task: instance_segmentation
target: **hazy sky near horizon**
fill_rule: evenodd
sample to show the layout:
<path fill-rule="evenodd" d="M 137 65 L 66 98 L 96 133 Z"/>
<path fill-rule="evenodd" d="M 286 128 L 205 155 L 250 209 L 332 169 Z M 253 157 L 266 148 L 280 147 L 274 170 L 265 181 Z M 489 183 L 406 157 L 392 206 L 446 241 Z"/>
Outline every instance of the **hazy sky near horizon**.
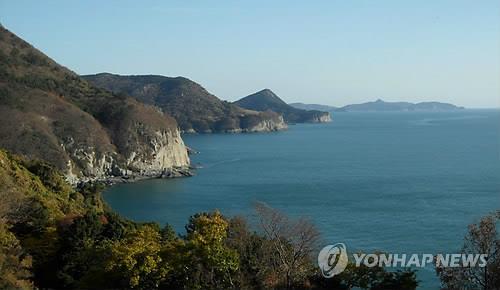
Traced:
<path fill-rule="evenodd" d="M 0 0 L 0 23 L 60 63 L 81 74 L 108 72 L 123 74 L 159 74 L 169 76 L 185 76 L 201 84 L 208 90 L 223 99 L 234 100 L 264 88 L 270 88 L 287 102 L 321 103 L 336 106 L 373 100 L 380 98 L 389 101 L 442 101 L 468 107 L 500 107 L 500 0 L 471 1 L 451 0 L 419 1 L 138 1 L 12 1 Z"/>

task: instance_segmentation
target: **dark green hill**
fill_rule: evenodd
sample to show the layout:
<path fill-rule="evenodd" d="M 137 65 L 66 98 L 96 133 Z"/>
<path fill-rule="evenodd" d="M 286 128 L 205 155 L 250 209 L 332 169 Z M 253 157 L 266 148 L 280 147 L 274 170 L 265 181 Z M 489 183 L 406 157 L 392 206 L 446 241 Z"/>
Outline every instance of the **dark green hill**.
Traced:
<path fill-rule="evenodd" d="M 142 104 L 134 99 L 114 94 L 94 87 L 73 72 L 60 65 L 6 29 L 0 26 L 0 146 L 18 154 L 47 161 L 55 165 L 75 182 L 82 178 L 102 178 L 129 173 L 140 173 L 146 175 L 155 175 L 168 168 L 189 166 L 186 150 L 179 134 L 176 121 L 153 107 Z"/>
<path fill-rule="evenodd" d="M 180 77 L 169 77 L 153 75 L 124 76 L 106 73 L 102 73 L 94 75 L 81 76 L 94 85 L 114 92 L 132 96 L 142 102 L 160 107 L 163 111 L 168 113 L 176 119 L 182 130 L 189 132 L 228 132 L 251 131 L 272 131 L 282 129 L 286 126 L 277 114 L 256 112 L 243 109 L 232 104 L 221 100 L 206 90 L 200 85 L 186 78 Z"/>
<path fill-rule="evenodd" d="M 321 111 L 311 110 L 304 110 L 292 107 L 286 103 L 270 90 L 269 89 L 265 89 L 243 98 L 235 102 L 236 105 L 247 109 L 259 111 L 273 111 L 282 114 L 287 123 L 323 122 L 327 122 L 331 121 L 330 113 Z"/>

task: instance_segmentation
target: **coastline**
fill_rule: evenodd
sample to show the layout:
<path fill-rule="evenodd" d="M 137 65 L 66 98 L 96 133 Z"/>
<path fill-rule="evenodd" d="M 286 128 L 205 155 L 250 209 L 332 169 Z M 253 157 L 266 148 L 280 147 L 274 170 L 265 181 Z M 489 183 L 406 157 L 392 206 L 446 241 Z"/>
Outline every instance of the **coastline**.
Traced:
<path fill-rule="evenodd" d="M 169 179 L 178 178 L 191 177 L 195 176 L 194 171 L 197 168 L 190 166 L 188 167 L 167 169 L 161 172 L 157 172 L 149 174 L 131 174 L 120 176 L 111 176 L 104 178 L 81 180 L 74 187 L 79 187 L 89 183 L 95 182 L 104 184 L 107 187 L 117 184 L 129 183 L 133 183 L 145 180 L 156 179 Z"/>

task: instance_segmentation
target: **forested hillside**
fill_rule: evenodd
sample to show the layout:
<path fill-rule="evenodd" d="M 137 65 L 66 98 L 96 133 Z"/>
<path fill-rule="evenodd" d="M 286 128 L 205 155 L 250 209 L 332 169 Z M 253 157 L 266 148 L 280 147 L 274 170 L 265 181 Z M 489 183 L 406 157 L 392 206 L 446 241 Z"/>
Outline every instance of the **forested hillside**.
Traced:
<path fill-rule="evenodd" d="M 149 175 L 155 175 L 166 169 L 177 167 L 187 167 L 189 163 L 186 149 L 179 134 L 176 121 L 153 107 L 142 104 L 132 98 L 113 94 L 107 91 L 93 87 L 73 72 L 58 64 L 30 45 L 1 26 L 0 31 L 0 146 L 16 153 L 49 162 L 65 173 L 66 177 L 74 182 L 82 180 L 139 173 Z"/>
<path fill-rule="evenodd" d="M 190 132 L 206 133 L 215 132 L 240 132 L 273 131 L 285 129 L 286 125 L 280 115 L 273 112 L 259 112 L 243 109 L 233 104 L 221 100 L 206 90 L 200 85 L 186 78 L 180 77 L 173 78 L 155 75 L 146 75 L 124 76 L 105 73 L 82 76 L 94 85 L 114 92 L 129 95 L 144 103 L 158 106 L 165 112 L 175 117 L 183 131 Z"/>

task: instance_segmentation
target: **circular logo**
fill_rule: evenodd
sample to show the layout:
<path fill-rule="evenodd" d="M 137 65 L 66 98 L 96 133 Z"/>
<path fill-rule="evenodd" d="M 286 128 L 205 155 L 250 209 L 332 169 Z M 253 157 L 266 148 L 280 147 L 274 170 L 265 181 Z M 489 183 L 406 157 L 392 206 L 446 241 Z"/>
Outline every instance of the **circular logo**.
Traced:
<path fill-rule="evenodd" d="M 320 267 L 322 274 L 325 278 L 331 278 L 334 276 L 339 274 L 344 271 L 348 263 L 348 259 L 347 252 L 345 244 L 341 243 L 337 243 L 337 244 L 325 246 L 320 252 L 318 256 L 318 266 Z"/>

